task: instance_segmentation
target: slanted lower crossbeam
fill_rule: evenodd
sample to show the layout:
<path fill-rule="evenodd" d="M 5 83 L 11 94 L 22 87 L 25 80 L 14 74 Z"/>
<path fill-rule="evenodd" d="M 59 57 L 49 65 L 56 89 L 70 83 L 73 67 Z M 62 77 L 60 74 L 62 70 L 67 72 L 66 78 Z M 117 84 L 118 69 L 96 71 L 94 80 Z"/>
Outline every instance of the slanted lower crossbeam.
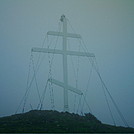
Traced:
<path fill-rule="evenodd" d="M 79 52 L 75 51 L 68 51 L 67 48 L 67 39 L 68 37 L 75 38 L 80 38 L 82 37 L 78 34 L 67 33 L 67 20 L 65 16 L 63 15 L 62 15 L 60 20 L 63 22 L 63 30 L 62 32 L 58 32 L 52 31 L 47 32 L 48 35 L 58 36 L 62 36 L 63 40 L 63 46 L 62 50 L 53 49 L 45 48 L 32 48 L 32 50 L 30 51 L 35 52 L 51 53 L 56 54 L 61 54 L 63 58 L 63 82 L 61 82 L 57 80 L 53 79 L 49 79 L 49 82 L 53 83 L 63 88 L 64 90 L 64 110 L 65 112 L 69 112 L 68 99 L 68 90 L 69 90 L 78 94 L 81 95 L 83 94 L 82 91 L 76 88 L 72 87 L 68 85 L 68 77 L 67 60 L 67 56 L 69 55 L 78 56 L 95 57 L 94 54 L 90 53 Z"/>
<path fill-rule="evenodd" d="M 76 88 L 72 87 L 68 85 L 66 86 L 68 87 L 65 87 L 65 84 L 64 83 L 54 79 L 48 79 L 49 82 L 54 83 L 54 84 L 64 88 L 67 88 L 67 90 L 69 90 L 80 95 L 84 94 L 82 92 L 82 91 Z"/>

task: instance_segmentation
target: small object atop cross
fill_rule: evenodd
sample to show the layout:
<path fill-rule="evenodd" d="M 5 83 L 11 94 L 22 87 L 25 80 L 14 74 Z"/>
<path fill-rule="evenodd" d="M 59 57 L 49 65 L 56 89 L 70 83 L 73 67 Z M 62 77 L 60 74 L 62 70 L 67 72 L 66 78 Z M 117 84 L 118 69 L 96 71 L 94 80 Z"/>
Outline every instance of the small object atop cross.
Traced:
<path fill-rule="evenodd" d="M 62 23 L 65 17 L 65 15 L 62 15 L 60 21 L 61 19 Z"/>

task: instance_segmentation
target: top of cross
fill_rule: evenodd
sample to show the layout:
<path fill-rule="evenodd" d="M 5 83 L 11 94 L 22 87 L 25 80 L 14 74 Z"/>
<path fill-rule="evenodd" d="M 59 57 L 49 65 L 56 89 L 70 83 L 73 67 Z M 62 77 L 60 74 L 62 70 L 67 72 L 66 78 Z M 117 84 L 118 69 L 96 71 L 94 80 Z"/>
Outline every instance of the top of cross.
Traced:
<path fill-rule="evenodd" d="M 60 19 L 62 21 L 62 23 L 65 17 L 65 15 L 63 14 Z"/>

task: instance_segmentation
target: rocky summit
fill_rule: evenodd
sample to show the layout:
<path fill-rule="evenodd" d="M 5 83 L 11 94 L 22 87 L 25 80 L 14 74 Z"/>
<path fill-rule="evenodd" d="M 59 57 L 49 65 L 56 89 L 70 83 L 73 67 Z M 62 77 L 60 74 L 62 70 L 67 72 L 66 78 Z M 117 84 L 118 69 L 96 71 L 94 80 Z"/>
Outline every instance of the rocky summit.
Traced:
<path fill-rule="evenodd" d="M 89 113 L 88 113 L 83 116 L 77 114 L 65 112 L 61 112 L 49 110 L 34 110 L 21 114 L 16 114 L 11 116 L 3 117 L 0 118 L 0 132 L 2 133 L 8 132 L 12 133 L 33 132 L 37 133 L 44 132 L 44 133 L 51 132 L 55 132 L 53 133 L 60 132 L 58 133 L 63 132 L 77 132 L 81 133 L 90 132 L 119 132 L 123 133 L 130 132 L 134 132 L 134 128 L 122 127 L 118 127 L 101 123 L 96 117 Z"/>

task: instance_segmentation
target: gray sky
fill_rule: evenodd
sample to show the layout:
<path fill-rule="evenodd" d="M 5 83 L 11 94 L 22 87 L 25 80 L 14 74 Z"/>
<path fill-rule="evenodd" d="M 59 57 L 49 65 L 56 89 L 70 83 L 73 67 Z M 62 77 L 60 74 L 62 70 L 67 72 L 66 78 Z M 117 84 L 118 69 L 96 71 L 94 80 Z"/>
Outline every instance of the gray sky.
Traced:
<path fill-rule="evenodd" d="M 134 110 L 134 59 L 133 61 L 134 53 L 134 0 L 37 0 L 0 0 L 0 108 L 0 117 L 4 116 L 14 114 L 26 89 L 27 76 L 29 63 L 30 51 L 32 47 L 39 47 L 41 46 L 47 31 L 57 30 L 59 20 L 61 15 L 64 13 L 69 20 L 76 33 L 80 33 L 89 51 L 95 53 L 100 72 L 108 88 L 130 126 L 134 128 L 134 120 L 133 116 Z M 101 104 L 103 103 L 104 97 L 102 89 L 97 89 L 101 84 L 96 85 L 95 83 L 100 82 L 93 71 L 93 79 L 91 79 L 92 87 L 88 93 L 88 102 L 92 109 L 94 115 L 103 122 L 112 124 L 108 111 Z M 62 101 L 58 98 L 62 97 L 62 90 L 56 90 L 59 92 L 55 92 L 55 100 L 57 104 L 57 110 L 61 110 Z M 57 71 L 55 77 L 62 79 L 61 73 L 62 67 L 60 69 L 54 62 L 53 72 Z M 40 72 L 41 78 L 46 80 L 46 71 L 42 72 L 46 65 L 44 62 Z M 80 63 L 80 67 L 88 71 L 87 63 L 82 59 Z M 85 74 L 79 73 L 80 77 L 79 80 L 86 83 L 86 80 L 80 80 L 88 78 L 86 71 Z M 118 125 L 123 125 L 119 118 L 116 117 L 117 112 L 113 112 L 115 116 Z M 35 98 L 36 91 L 33 90 L 31 96 L 33 95 L 34 101 L 39 100 Z M 56 60 L 60 60 L 60 55 Z M 74 95 L 70 94 L 70 99 Z M 82 87 L 83 83 L 78 85 Z M 87 64 L 82 66 L 84 62 Z M 58 65 L 61 65 L 60 61 Z"/>

